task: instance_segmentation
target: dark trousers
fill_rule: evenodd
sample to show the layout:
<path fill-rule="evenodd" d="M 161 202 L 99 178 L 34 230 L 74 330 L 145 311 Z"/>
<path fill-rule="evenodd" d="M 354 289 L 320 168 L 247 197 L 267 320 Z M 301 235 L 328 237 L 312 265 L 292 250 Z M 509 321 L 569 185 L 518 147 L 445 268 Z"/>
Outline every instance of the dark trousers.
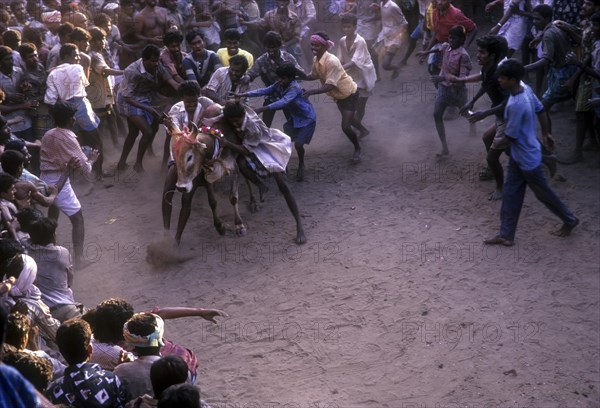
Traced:
<path fill-rule="evenodd" d="M 576 218 L 572 212 L 566 207 L 557 195 L 549 186 L 542 170 L 541 165 L 532 170 L 525 171 L 519 168 L 516 162 L 511 158 L 509 162 L 503 190 L 501 213 L 501 224 L 499 236 L 509 240 L 514 240 L 518 221 L 524 199 L 527 185 L 534 193 L 537 199 L 545 205 L 548 209 L 562 220 L 565 224 L 572 225 L 576 224 Z"/>

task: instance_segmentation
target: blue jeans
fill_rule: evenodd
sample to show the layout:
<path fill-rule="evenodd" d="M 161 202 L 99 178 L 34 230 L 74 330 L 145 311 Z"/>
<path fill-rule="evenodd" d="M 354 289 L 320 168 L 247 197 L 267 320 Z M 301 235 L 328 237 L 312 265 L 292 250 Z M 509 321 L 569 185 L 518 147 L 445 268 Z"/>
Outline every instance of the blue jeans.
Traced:
<path fill-rule="evenodd" d="M 527 185 L 531 188 L 537 199 L 545 205 L 548 209 L 562 220 L 565 224 L 574 225 L 577 221 L 576 217 L 563 203 L 553 190 L 549 186 L 543 173 L 541 165 L 532 170 L 525 171 L 520 169 L 515 161 L 511 158 L 508 166 L 503 189 L 502 205 L 501 210 L 501 224 L 499 236 L 512 241 L 515 236 L 518 221 L 525 195 Z"/>

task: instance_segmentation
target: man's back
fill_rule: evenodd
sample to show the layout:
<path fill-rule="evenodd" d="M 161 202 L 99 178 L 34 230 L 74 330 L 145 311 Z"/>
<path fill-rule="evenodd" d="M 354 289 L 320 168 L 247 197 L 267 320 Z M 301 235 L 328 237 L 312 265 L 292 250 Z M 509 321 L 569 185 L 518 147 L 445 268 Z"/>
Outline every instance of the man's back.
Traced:
<path fill-rule="evenodd" d="M 153 391 L 150 376 L 150 370 L 153 363 L 161 358 L 159 356 L 143 356 L 132 362 L 128 362 L 120 364 L 114 369 L 114 373 L 121 380 L 126 391 L 126 401 L 129 401 L 139 396 L 146 394 L 152 395 Z"/>
<path fill-rule="evenodd" d="M 34 407 L 38 406 L 39 402 L 37 395 L 33 386 L 23 378 L 21 374 L 14 368 L 0 363 L 0 407 Z"/>
<path fill-rule="evenodd" d="M 80 363 L 66 368 L 64 376 L 51 383 L 47 393 L 54 404 L 60 403 L 75 407 L 88 408 L 123 407 L 125 400 L 125 393 L 117 376 L 110 372 L 102 370 L 98 364 Z"/>

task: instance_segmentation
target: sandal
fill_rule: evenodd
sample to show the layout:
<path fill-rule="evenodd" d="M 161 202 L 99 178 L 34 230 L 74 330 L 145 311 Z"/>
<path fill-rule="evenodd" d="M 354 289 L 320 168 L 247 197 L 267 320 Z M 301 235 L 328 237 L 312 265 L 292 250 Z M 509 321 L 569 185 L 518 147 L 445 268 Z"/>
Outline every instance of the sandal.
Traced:
<path fill-rule="evenodd" d="M 482 181 L 487 181 L 492 180 L 495 178 L 490 168 L 486 168 L 486 169 L 480 172 L 479 173 L 479 180 Z"/>

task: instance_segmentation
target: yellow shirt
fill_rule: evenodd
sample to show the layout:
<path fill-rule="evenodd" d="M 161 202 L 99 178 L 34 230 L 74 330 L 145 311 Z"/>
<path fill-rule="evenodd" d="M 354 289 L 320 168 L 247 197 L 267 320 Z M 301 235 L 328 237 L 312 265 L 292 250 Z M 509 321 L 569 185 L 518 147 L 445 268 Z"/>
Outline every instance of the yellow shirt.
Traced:
<path fill-rule="evenodd" d="M 327 84 L 335 85 L 333 89 L 326 94 L 336 100 L 340 100 L 345 99 L 355 93 L 357 89 L 357 85 L 348 74 L 347 74 L 339 60 L 336 56 L 326 51 L 319 60 L 314 56 L 311 75 L 316 76 L 320 79 L 322 85 Z"/>
<path fill-rule="evenodd" d="M 229 59 L 234 56 L 230 56 L 227 51 L 227 48 L 222 48 L 218 49 L 217 54 L 221 62 L 221 63 L 224 67 L 228 67 L 229 65 Z M 248 68 L 249 70 L 252 66 L 254 61 L 252 54 L 240 48 L 239 50 L 238 48 L 238 53 L 235 55 L 240 55 L 245 56 L 248 61 Z"/>

